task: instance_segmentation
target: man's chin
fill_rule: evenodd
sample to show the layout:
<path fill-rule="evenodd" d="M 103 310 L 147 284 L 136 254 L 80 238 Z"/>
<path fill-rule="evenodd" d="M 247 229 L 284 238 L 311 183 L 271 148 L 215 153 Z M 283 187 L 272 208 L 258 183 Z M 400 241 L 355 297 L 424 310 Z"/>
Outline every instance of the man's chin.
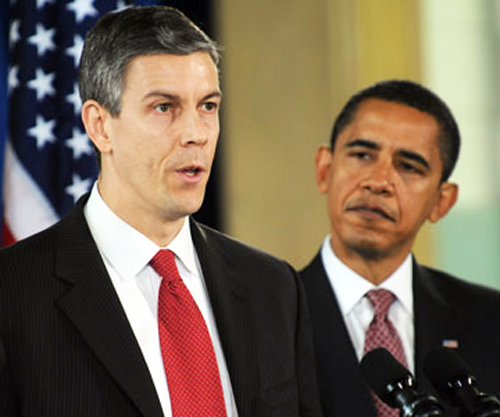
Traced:
<path fill-rule="evenodd" d="M 185 215 L 189 216 L 194 214 L 198 212 L 201 208 L 203 201 L 193 201 L 191 202 L 186 202 L 182 208 L 182 212 L 183 211 Z"/>
<path fill-rule="evenodd" d="M 165 220 L 171 221 L 175 221 L 188 216 L 195 214 L 201 208 L 203 200 L 197 199 L 177 199 L 177 200 L 165 202 L 161 208 Z"/>
<path fill-rule="evenodd" d="M 352 242 L 348 245 L 352 251 L 358 254 L 363 258 L 367 260 L 376 260 L 387 257 L 390 251 L 384 248 L 378 243 L 373 241 L 367 240 L 360 240 L 362 241 Z"/>

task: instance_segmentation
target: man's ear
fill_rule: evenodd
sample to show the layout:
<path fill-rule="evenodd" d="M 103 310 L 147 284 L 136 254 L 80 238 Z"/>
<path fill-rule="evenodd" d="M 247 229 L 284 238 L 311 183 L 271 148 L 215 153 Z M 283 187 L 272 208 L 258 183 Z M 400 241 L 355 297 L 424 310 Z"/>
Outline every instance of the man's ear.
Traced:
<path fill-rule="evenodd" d="M 449 182 L 445 182 L 440 185 L 440 188 L 438 200 L 434 208 L 429 216 L 429 220 L 434 223 L 438 221 L 446 215 L 451 209 L 455 204 L 458 198 L 458 185 L 454 183 Z"/>
<path fill-rule="evenodd" d="M 94 100 L 88 100 L 83 103 L 81 114 L 82 120 L 88 136 L 95 146 L 102 154 L 110 151 L 112 147 L 109 135 L 107 122 L 112 116 L 104 107 Z"/>
<path fill-rule="evenodd" d="M 317 152 L 315 160 L 316 172 L 316 180 L 318 189 L 320 193 L 325 194 L 328 192 L 329 182 L 329 177 L 331 164 L 332 154 L 329 147 L 325 145 L 321 145 Z"/>

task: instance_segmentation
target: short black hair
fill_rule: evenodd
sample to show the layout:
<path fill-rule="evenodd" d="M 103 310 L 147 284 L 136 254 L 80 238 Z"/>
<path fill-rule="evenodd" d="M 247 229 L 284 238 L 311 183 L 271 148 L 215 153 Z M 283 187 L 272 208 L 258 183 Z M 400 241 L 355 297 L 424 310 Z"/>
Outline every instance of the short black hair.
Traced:
<path fill-rule="evenodd" d="M 382 81 L 372 85 L 358 92 L 352 96 L 340 112 L 335 121 L 330 140 L 330 148 L 333 153 L 338 135 L 352 122 L 361 103 L 369 99 L 377 99 L 399 103 L 426 113 L 434 117 L 440 128 L 441 132 L 438 138 L 438 144 L 443 167 L 441 182 L 447 181 L 451 175 L 458 159 L 460 147 L 460 135 L 458 126 L 448 106 L 433 92 L 421 85 L 412 81 L 395 79 Z"/>

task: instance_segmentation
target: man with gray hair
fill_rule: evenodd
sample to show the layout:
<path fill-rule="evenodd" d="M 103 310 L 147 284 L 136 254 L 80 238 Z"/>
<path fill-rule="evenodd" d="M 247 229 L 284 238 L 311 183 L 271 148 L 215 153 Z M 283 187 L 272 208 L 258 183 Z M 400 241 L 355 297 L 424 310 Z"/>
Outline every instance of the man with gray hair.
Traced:
<path fill-rule="evenodd" d="M 169 416 L 180 417 L 320 416 L 304 292 L 296 273 L 289 265 L 206 227 L 188 217 L 201 207 L 219 135 L 219 109 L 221 98 L 217 66 L 219 57 L 217 45 L 179 11 L 165 6 L 131 8 L 104 16 L 88 33 L 81 61 L 80 89 L 83 102 L 82 117 L 87 133 L 97 150 L 101 171 L 91 193 L 80 200 L 74 209 L 54 227 L 0 251 L 0 416 L 39 417 Z"/>

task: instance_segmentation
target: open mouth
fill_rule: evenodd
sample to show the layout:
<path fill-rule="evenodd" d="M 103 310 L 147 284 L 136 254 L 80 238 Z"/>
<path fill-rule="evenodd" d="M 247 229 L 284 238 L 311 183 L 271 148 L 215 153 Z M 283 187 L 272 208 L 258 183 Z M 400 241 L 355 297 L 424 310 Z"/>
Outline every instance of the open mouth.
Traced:
<path fill-rule="evenodd" d="M 198 175 L 198 174 L 202 172 L 202 170 L 200 167 L 194 166 L 192 167 L 187 167 L 180 170 L 180 172 L 190 177 L 194 177 Z"/>
<path fill-rule="evenodd" d="M 183 175 L 186 177 L 190 178 L 194 178 L 198 177 L 205 171 L 202 167 L 201 165 L 190 165 L 184 167 L 177 170 L 178 173 Z"/>

